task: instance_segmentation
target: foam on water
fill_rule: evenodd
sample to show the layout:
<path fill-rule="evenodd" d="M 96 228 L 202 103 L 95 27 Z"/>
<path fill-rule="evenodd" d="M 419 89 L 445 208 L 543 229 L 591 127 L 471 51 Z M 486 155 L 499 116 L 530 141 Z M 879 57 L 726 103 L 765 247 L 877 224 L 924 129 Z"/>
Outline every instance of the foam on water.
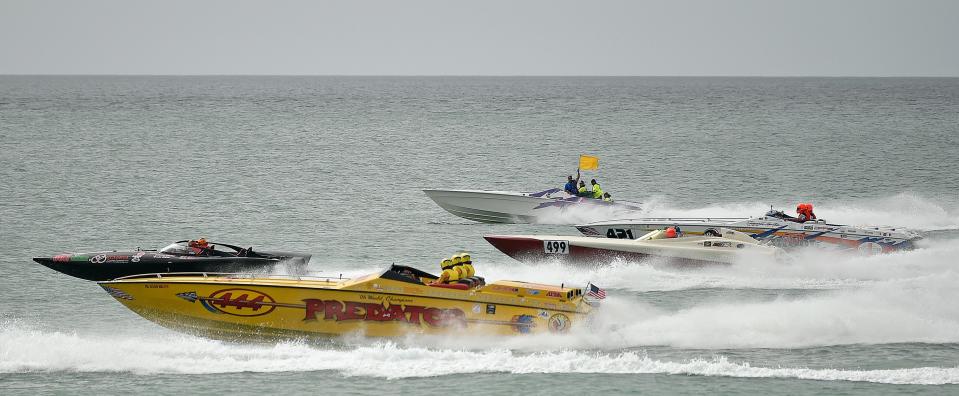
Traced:
<path fill-rule="evenodd" d="M 31 330 L 9 324 L 0 327 L 0 373 L 73 371 L 78 372 L 129 372 L 142 375 L 159 374 L 198 374 L 250 372 L 332 371 L 342 375 L 376 377 L 389 379 L 438 376 L 462 373 L 557 373 L 674 374 L 755 378 L 790 378 L 832 381 L 859 381 L 896 384 L 959 384 L 959 367 L 925 367 L 873 370 L 815 369 L 800 367 L 755 367 L 747 362 L 734 362 L 722 356 L 674 361 L 651 358 L 644 353 L 631 351 L 616 353 L 567 350 L 525 353 L 500 348 L 480 351 L 402 346 L 392 342 L 378 342 L 364 346 L 340 348 L 321 348 L 300 343 L 282 343 L 274 345 L 233 344 L 188 337 L 136 337 L 124 338 L 88 336 Z"/>
<path fill-rule="evenodd" d="M 946 279 L 931 278 L 919 281 L 885 284 L 810 296 L 780 297 L 770 301 L 754 302 L 744 298 L 737 301 L 708 302 L 677 311 L 663 311 L 631 302 L 617 301 L 619 307 L 603 311 L 599 314 L 609 323 L 600 342 L 607 348 L 616 346 L 665 345 L 684 348 L 793 348 L 850 344 L 882 344 L 908 342 L 959 343 L 959 308 L 949 302 L 959 297 L 954 286 L 959 279 L 955 274 Z"/>
<path fill-rule="evenodd" d="M 634 210 L 625 208 L 621 206 L 591 205 L 576 205 L 568 208 L 545 208 L 537 209 L 535 222 L 539 224 L 549 224 L 558 225 L 579 224 L 623 218 L 641 217 L 645 210 Z M 631 203 L 637 207 L 642 207 L 642 204 L 636 203 Z"/>
<path fill-rule="evenodd" d="M 796 251 L 785 261 L 758 260 L 747 257 L 732 265 L 718 265 L 688 268 L 669 265 L 665 260 L 653 258 L 648 260 L 629 262 L 619 260 L 588 266 L 569 265 L 556 262 L 525 264 L 509 259 L 488 260 L 475 256 L 474 261 L 478 271 L 489 280 L 505 279 L 532 280 L 539 282 L 580 286 L 590 282 L 609 288 L 638 292 L 708 288 L 795 289 L 825 289 L 859 286 L 878 282 L 900 280 L 952 273 L 959 270 L 954 258 L 959 256 L 959 239 L 925 241 L 919 249 L 879 255 L 866 256 L 853 252 L 845 252 L 826 249 L 808 249 Z"/>
<path fill-rule="evenodd" d="M 959 209 L 956 202 L 944 202 L 933 200 L 911 192 L 904 192 L 893 196 L 879 198 L 814 202 L 817 216 L 831 223 L 857 225 L 888 225 L 913 229 L 923 231 L 959 229 Z M 640 217 L 755 217 L 763 215 L 772 205 L 777 209 L 792 213 L 797 202 L 738 202 L 724 203 L 694 208 L 675 207 L 666 198 L 655 196 L 644 200 L 643 211 Z"/>

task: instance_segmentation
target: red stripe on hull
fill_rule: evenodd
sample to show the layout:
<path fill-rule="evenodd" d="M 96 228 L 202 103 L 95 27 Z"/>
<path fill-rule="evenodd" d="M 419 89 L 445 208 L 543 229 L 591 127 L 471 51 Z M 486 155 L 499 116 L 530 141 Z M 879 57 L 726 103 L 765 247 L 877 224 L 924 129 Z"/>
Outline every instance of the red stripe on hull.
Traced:
<path fill-rule="evenodd" d="M 617 259 L 632 261 L 638 261 L 652 256 L 642 253 L 625 252 L 613 250 L 570 245 L 568 254 L 555 254 L 547 253 L 544 249 L 544 241 L 540 239 L 511 236 L 484 236 L 486 240 L 497 249 L 520 262 L 531 263 L 546 261 L 556 261 L 579 264 L 605 264 Z M 671 264 L 696 265 L 716 263 L 697 260 L 674 258 L 669 258 Z"/>

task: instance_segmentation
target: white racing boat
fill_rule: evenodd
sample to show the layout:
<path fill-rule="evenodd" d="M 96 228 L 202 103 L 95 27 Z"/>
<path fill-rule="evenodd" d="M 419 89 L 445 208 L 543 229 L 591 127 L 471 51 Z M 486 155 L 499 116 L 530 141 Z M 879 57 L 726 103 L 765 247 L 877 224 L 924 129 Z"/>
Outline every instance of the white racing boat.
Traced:
<path fill-rule="evenodd" d="M 669 263 L 680 264 L 694 264 L 731 263 L 745 257 L 753 257 L 763 260 L 775 260 L 782 251 L 778 248 L 761 244 L 747 235 L 733 230 L 721 229 L 721 236 L 683 236 L 676 238 L 666 238 L 663 230 L 652 231 L 635 240 L 586 237 L 581 236 L 529 235 L 493 235 L 485 236 L 486 240 L 500 251 L 522 262 L 555 261 L 574 263 L 604 264 L 616 259 L 639 260 L 653 256 L 669 258 Z"/>
<path fill-rule="evenodd" d="M 633 215 L 640 210 L 639 204 L 621 201 L 607 202 L 603 200 L 573 196 L 558 188 L 533 193 L 498 191 L 424 189 L 425 194 L 444 209 L 454 215 L 474 221 L 488 223 L 526 223 L 571 225 L 583 221 L 594 221 L 598 219 L 613 219 Z"/>
<path fill-rule="evenodd" d="M 788 247 L 818 245 L 857 249 L 861 252 L 871 254 L 913 248 L 915 241 L 922 238 L 918 233 L 900 228 L 872 226 L 856 226 L 832 224 L 820 219 L 802 222 L 780 211 L 770 210 L 766 215 L 756 218 L 644 218 L 595 222 L 576 226 L 583 235 L 616 239 L 632 239 L 650 231 L 670 227 L 679 227 L 685 234 L 700 235 L 719 235 L 720 229 L 725 228 L 743 232 L 758 240 L 768 241 L 775 246 Z"/>

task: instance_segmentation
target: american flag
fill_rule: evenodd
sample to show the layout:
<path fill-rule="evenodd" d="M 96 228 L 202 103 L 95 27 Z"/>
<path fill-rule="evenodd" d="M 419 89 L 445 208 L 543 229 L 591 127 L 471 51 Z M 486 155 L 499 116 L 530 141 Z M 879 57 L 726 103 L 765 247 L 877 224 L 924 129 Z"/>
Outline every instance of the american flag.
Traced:
<path fill-rule="evenodd" d="M 598 299 L 606 299 L 606 294 L 605 290 L 598 287 L 592 284 L 588 284 L 588 290 L 586 295 Z"/>

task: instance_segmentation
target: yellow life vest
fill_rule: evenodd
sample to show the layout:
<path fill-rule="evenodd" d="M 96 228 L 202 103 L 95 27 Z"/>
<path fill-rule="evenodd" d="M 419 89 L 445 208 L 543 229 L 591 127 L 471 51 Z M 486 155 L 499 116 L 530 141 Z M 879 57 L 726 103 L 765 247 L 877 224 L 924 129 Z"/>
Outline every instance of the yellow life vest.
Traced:
<path fill-rule="evenodd" d="M 472 264 L 468 263 L 463 265 L 466 268 L 467 272 L 467 277 L 473 277 L 475 274 L 475 270 Z"/>
<path fill-rule="evenodd" d="M 592 196 L 595 199 L 602 199 L 604 193 L 599 184 L 598 183 L 593 185 Z"/>
<path fill-rule="evenodd" d="M 442 274 L 440 275 L 441 279 L 444 275 L 447 277 L 447 283 L 451 283 L 456 281 L 460 279 L 459 276 L 459 272 L 457 271 L 453 268 L 448 268 L 443 270 Z"/>
<path fill-rule="evenodd" d="M 578 190 L 578 195 L 581 196 L 587 196 L 587 195 L 589 192 L 585 186 L 581 186 Z"/>

